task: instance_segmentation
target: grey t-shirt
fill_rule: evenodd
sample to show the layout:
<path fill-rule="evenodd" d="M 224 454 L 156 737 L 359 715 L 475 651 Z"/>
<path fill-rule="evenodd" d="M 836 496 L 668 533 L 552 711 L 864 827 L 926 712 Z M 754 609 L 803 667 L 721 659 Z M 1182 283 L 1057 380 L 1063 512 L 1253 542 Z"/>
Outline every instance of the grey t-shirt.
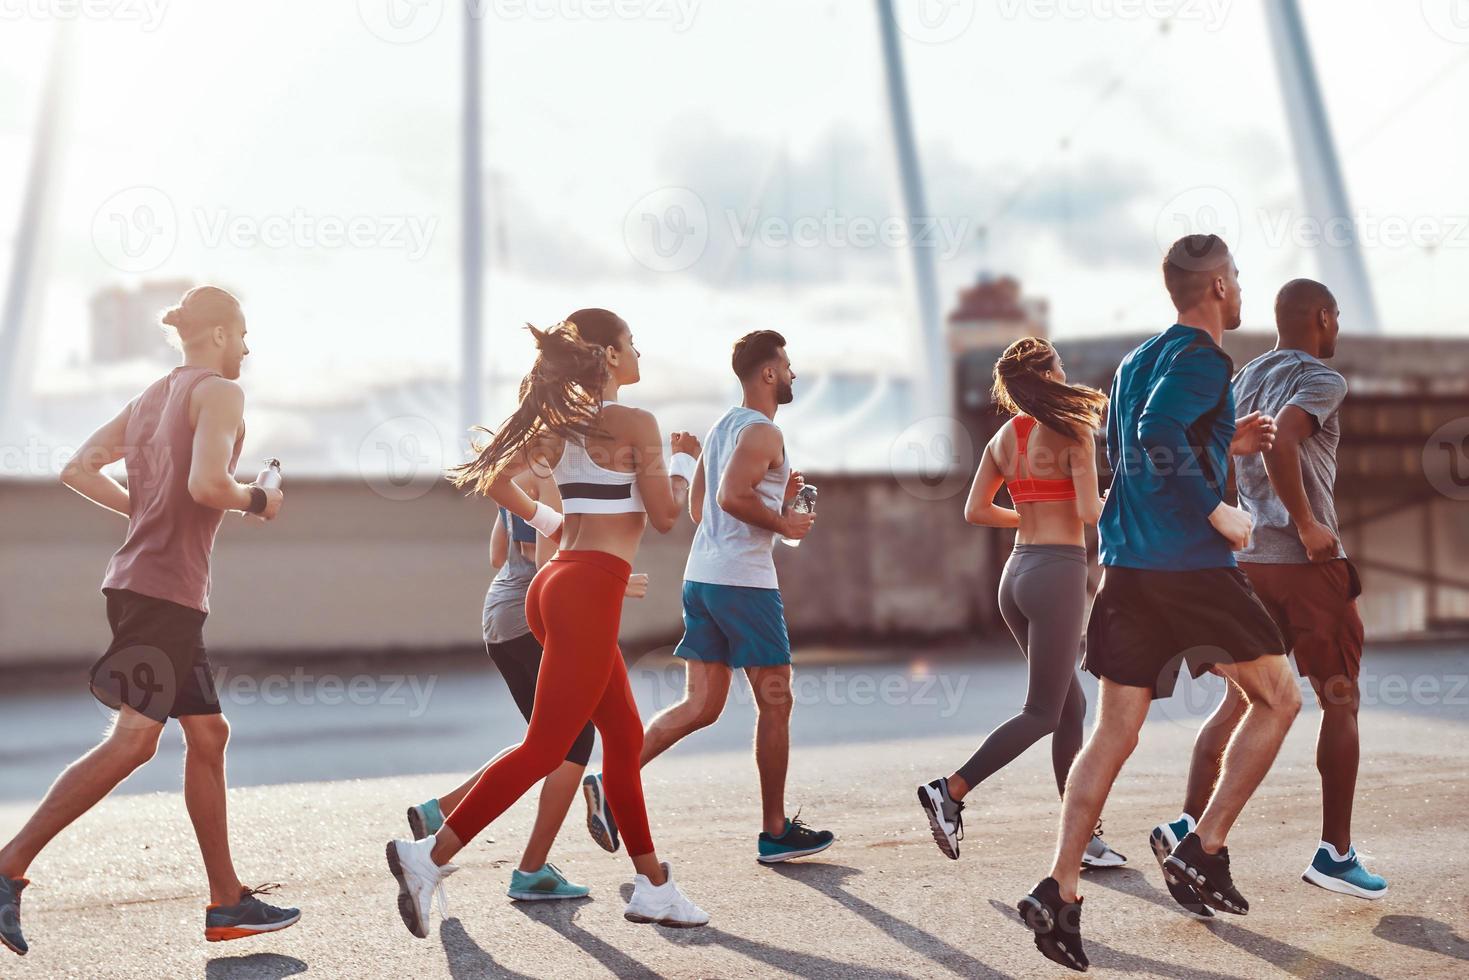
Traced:
<path fill-rule="evenodd" d="M 1276 417 L 1289 406 L 1296 406 L 1316 420 L 1316 431 L 1301 443 L 1299 451 L 1304 489 L 1314 517 L 1335 534 L 1339 531 L 1333 493 L 1337 470 L 1336 454 L 1340 437 L 1339 408 L 1348 390 L 1345 378 L 1320 360 L 1300 350 L 1273 350 L 1249 362 L 1234 378 L 1234 395 L 1239 415 L 1260 411 Z M 1239 457 L 1236 469 L 1240 504 L 1254 516 L 1254 530 L 1249 548 L 1236 552 L 1238 561 L 1277 564 L 1309 563 L 1307 552 L 1285 507 L 1269 481 L 1261 454 Z M 1340 546 L 1336 558 L 1346 557 Z"/>
<path fill-rule="evenodd" d="M 487 643 L 506 643 L 530 632 L 525 612 L 526 595 L 537 570 L 535 561 L 523 554 L 513 532 L 514 523 L 510 512 L 502 509 L 496 518 L 505 523 L 511 539 L 506 559 L 490 585 L 486 595 L 482 617 L 483 636 Z"/>

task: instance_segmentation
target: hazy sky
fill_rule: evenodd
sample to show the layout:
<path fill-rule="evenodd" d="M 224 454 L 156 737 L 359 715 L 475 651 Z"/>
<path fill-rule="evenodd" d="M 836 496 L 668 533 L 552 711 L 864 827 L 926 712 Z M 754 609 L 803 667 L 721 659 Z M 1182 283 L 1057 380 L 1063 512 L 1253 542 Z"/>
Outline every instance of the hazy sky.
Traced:
<path fill-rule="evenodd" d="M 461 4 L 427 0 L 201 3 L 150 0 L 0 0 L 0 219 L 7 261 L 57 18 L 80 11 L 46 242 L 38 384 L 85 349 L 86 296 L 100 285 L 168 275 L 218 281 L 245 297 L 260 369 L 294 384 L 314 375 L 340 381 L 457 368 Z M 873 3 L 760 0 L 481 0 L 489 260 L 486 324 L 498 359 L 524 363 L 523 321 L 549 322 L 581 305 L 609 305 L 629 317 L 645 353 L 672 362 L 724 356 L 733 335 L 772 325 L 805 342 L 807 362 L 860 351 L 898 364 L 911 353 L 906 244 L 891 237 L 897 209 Z M 1160 249 L 1178 230 L 1175 212 L 1222 220 L 1240 259 L 1247 325 L 1268 325 L 1273 291 L 1287 278 L 1315 273 L 1261 0 L 902 0 L 905 55 L 946 308 L 977 272 L 1012 273 L 1051 302 L 1056 334 L 1161 327 L 1171 320 L 1156 268 Z M 1451 284 L 1469 279 L 1469 5 L 1459 0 L 1304 0 L 1303 6 L 1382 318 L 1391 332 L 1463 332 L 1469 324 Z"/>

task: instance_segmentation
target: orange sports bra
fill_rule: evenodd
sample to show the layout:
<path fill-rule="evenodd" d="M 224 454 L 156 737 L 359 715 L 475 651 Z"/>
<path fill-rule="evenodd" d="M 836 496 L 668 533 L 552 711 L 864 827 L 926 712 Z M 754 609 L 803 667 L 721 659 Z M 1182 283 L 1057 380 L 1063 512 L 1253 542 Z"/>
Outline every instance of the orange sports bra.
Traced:
<path fill-rule="evenodd" d="M 1016 439 L 1016 479 L 1007 482 L 1011 499 L 1015 504 L 1039 502 L 1061 502 L 1077 499 L 1073 482 L 1068 479 L 1037 479 L 1022 476 L 1026 469 L 1028 439 L 1037 423 L 1035 418 L 1019 414 L 1014 420 Z"/>

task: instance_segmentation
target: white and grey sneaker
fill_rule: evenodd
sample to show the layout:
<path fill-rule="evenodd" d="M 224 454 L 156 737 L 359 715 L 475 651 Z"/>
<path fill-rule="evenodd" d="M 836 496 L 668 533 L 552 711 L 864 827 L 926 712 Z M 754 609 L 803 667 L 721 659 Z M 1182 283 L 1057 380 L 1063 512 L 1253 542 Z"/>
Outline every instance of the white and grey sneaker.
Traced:
<path fill-rule="evenodd" d="M 399 885 L 398 906 L 404 923 L 412 934 L 419 938 L 427 938 L 433 900 L 438 897 L 441 917 L 447 915 L 447 896 L 442 880 L 459 869 L 453 864 L 438 865 L 431 859 L 436 837 L 431 836 L 418 841 L 394 840 L 389 842 L 386 848 L 387 865 Z"/>
<path fill-rule="evenodd" d="M 953 800 L 949 793 L 947 779 L 941 777 L 917 788 L 918 799 L 929 821 L 933 838 L 940 851 L 951 859 L 957 860 L 959 856 L 959 843 L 964 837 L 962 813 L 965 803 Z"/>
<path fill-rule="evenodd" d="M 1098 821 L 1092 837 L 1082 858 L 1082 867 L 1099 868 L 1112 868 L 1125 866 L 1127 860 L 1125 856 L 1116 851 L 1102 839 L 1102 821 Z"/>
<path fill-rule="evenodd" d="M 673 880 L 669 864 L 665 862 L 661 864 L 666 880 L 662 885 L 655 886 L 644 874 L 635 875 L 633 892 L 624 912 L 626 920 L 639 923 L 650 923 L 679 928 L 690 928 L 706 925 L 709 921 L 709 915 L 684 896 Z"/>

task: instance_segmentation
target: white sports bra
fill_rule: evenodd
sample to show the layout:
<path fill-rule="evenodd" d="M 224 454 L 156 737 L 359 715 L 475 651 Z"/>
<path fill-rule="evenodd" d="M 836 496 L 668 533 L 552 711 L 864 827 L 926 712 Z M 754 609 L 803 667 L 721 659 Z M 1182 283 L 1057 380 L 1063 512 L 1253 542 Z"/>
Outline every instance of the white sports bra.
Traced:
<path fill-rule="evenodd" d="M 637 473 L 613 471 L 591 460 L 583 443 L 575 438 L 569 437 L 564 440 L 564 448 L 552 474 L 562 498 L 562 513 L 567 514 L 599 514 L 644 513 L 645 509 L 636 481 Z"/>

